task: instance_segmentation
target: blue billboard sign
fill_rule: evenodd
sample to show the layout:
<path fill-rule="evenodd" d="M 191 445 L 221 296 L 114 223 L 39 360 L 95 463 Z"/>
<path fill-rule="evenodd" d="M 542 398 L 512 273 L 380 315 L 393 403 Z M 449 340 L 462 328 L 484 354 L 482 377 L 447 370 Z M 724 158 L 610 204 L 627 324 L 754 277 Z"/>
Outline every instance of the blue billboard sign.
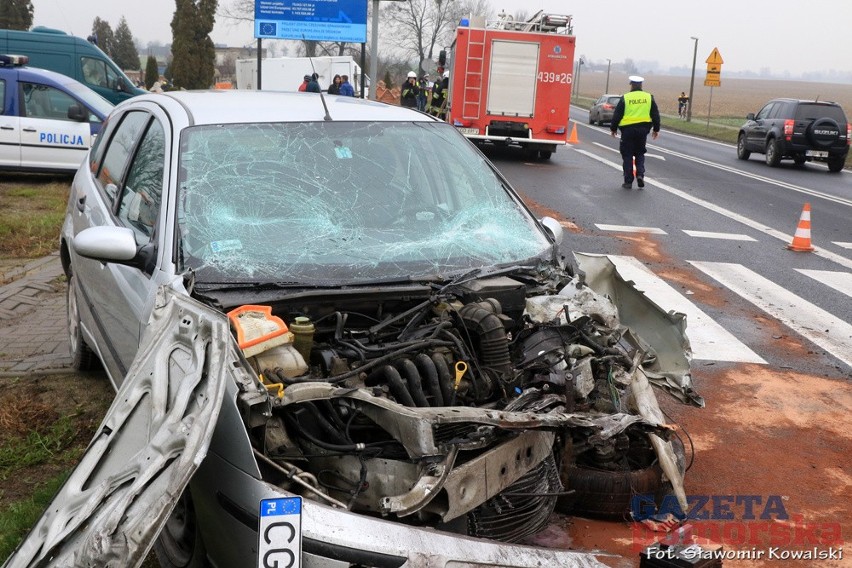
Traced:
<path fill-rule="evenodd" d="M 367 35 L 367 0 L 255 0 L 255 37 L 274 39 L 299 39 L 356 43 L 365 43 Z"/>

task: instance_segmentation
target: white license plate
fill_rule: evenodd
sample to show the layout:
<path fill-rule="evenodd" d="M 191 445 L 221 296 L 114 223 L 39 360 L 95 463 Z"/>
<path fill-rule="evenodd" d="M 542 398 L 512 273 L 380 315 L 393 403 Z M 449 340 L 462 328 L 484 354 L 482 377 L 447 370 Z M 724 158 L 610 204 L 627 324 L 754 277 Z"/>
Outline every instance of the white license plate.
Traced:
<path fill-rule="evenodd" d="M 468 128 L 458 127 L 458 129 L 462 134 L 471 135 L 478 135 L 479 133 L 479 129 L 475 128 Z"/>
<path fill-rule="evenodd" d="M 260 512 L 258 553 L 257 564 L 258 568 L 301 568 L 301 547 L 302 543 L 301 522 L 302 501 L 301 497 L 295 496 L 286 498 L 265 499 L 260 501 Z"/>
<path fill-rule="evenodd" d="M 807 150 L 806 152 L 806 156 L 813 157 L 823 158 L 827 158 L 828 157 L 828 153 L 827 151 L 823 151 Z"/>

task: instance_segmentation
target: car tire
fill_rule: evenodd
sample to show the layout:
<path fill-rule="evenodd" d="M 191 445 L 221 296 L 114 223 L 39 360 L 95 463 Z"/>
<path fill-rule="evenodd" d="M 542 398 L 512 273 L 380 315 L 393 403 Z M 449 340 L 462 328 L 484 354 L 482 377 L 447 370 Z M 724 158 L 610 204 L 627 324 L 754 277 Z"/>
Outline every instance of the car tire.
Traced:
<path fill-rule="evenodd" d="M 590 112 L 589 116 L 589 120 L 588 121 L 590 125 L 594 125 L 595 123 L 594 118 L 593 120 L 593 116 Z"/>
<path fill-rule="evenodd" d="M 780 165 L 781 159 L 781 151 L 779 143 L 776 138 L 770 138 L 766 144 L 765 159 L 766 164 L 771 167 L 776 167 Z"/>
<path fill-rule="evenodd" d="M 97 357 L 85 341 L 82 334 L 81 323 L 76 291 L 76 279 L 72 272 L 68 278 L 68 283 L 66 293 L 66 301 L 67 323 L 70 352 L 72 360 L 72 367 L 78 371 L 89 371 L 94 367 Z"/>
<path fill-rule="evenodd" d="M 746 149 L 746 138 L 744 133 L 740 133 L 737 143 L 737 155 L 738 159 L 743 160 L 747 160 L 750 158 L 751 152 Z"/>
<path fill-rule="evenodd" d="M 544 160 L 550 160 L 550 159 L 552 155 L 552 151 L 546 150 L 539 150 L 538 155 L 539 159 Z"/>
<path fill-rule="evenodd" d="M 597 519 L 610 520 L 629 520 L 634 496 L 639 495 L 653 495 L 658 502 L 670 489 L 669 485 L 663 483 L 663 472 L 656 459 L 649 467 L 628 471 L 611 471 L 592 469 L 575 465 L 563 466 L 562 472 L 565 488 L 574 492 L 558 501 L 557 508 L 560 512 Z M 672 445 L 679 469 L 684 473 L 685 467 L 685 456 L 683 443 L 677 438 L 672 438 Z"/>
<path fill-rule="evenodd" d="M 841 158 L 836 159 L 829 159 L 827 162 L 829 172 L 835 173 L 843 170 L 845 163 L 845 159 Z"/>
<path fill-rule="evenodd" d="M 806 160 L 805 156 L 804 156 L 799 155 L 794 157 L 794 164 L 799 167 L 803 166 L 806 162 Z"/>
<path fill-rule="evenodd" d="M 807 127 L 806 134 L 808 140 L 813 146 L 824 149 L 833 146 L 840 139 L 840 126 L 833 118 L 823 117 L 814 121 Z"/>
<path fill-rule="evenodd" d="M 187 488 L 178 500 L 175 507 L 154 544 L 153 548 L 161 568 L 203 568 L 209 566 L 206 557 L 206 549 L 202 541 L 197 521 L 197 516 L 189 489 Z"/>

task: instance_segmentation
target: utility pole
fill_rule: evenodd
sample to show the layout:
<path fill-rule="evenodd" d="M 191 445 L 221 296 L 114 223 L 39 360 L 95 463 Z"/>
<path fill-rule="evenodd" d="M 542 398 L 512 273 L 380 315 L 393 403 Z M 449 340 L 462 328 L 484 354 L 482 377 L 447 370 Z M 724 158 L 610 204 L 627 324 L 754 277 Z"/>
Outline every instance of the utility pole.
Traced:
<path fill-rule="evenodd" d="M 698 38 L 696 37 L 691 37 L 690 39 L 694 40 L 694 50 L 692 70 L 689 93 L 689 100 L 687 108 L 687 122 L 691 122 L 692 111 L 693 105 L 693 96 L 696 65 Z"/>

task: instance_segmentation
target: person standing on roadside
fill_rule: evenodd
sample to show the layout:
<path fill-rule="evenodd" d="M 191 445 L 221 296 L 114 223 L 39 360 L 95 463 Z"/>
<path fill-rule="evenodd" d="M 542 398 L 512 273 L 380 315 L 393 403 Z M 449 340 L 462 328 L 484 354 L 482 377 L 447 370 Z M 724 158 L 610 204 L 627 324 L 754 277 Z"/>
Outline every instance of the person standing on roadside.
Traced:
<path fill-rule="evenodd" d="M 404 107 L 413 108 L 417 108 L 417 98 L 419 94 L 419 88 L 416 82 L 417 78 L 416 74 L 412 71 L 407 74 L 406 80 L 403 84 L 400 91 L 400 105 Z"/>
<path fill-rule="evenodd" d="M 349 75 L 343 75 L 342 74 L 339 95 L 353 97 L 355 96 L 355 91 L 353 86 L 349 81 Z"/>
<path fill-rule="evenodd" d="M 339 74 L 335 74 L 333 78 L 332 82 L 329 86 L 328 91 L 327 91 L 329 95 L 340 95 L 340 86 L 342 83 L 342 79 Z"/>
<path fill-rule="evenodd" d="M 313 73 L 310 77 L 310 81 L 308 83 L 306 87 L 306 92 L 319 93 L 322 91 L 318 81 L 318 77 L 319 77 L 317 73 Z"/>
<path fill-rule="evenodd" d="M 646 142 L 648 134 L 653 130 L 652 138 L 657 139 L 660 128 L 660 117 L 658 108 L 653 96 L 642 89 L 644 78 L 634 75 L 629 77 L 631 91 L 623 95 L 616 106 L 610 125 L 611 135 L 616 138 L 617 129 L 621 130 L 620 152 L 623 160 L 623 175 L 624 181 L 622 188 L 631 190 L 634 177 L 633 167 L 635 162 L 635 175 L 639 189 L 644 188 Z"/>

